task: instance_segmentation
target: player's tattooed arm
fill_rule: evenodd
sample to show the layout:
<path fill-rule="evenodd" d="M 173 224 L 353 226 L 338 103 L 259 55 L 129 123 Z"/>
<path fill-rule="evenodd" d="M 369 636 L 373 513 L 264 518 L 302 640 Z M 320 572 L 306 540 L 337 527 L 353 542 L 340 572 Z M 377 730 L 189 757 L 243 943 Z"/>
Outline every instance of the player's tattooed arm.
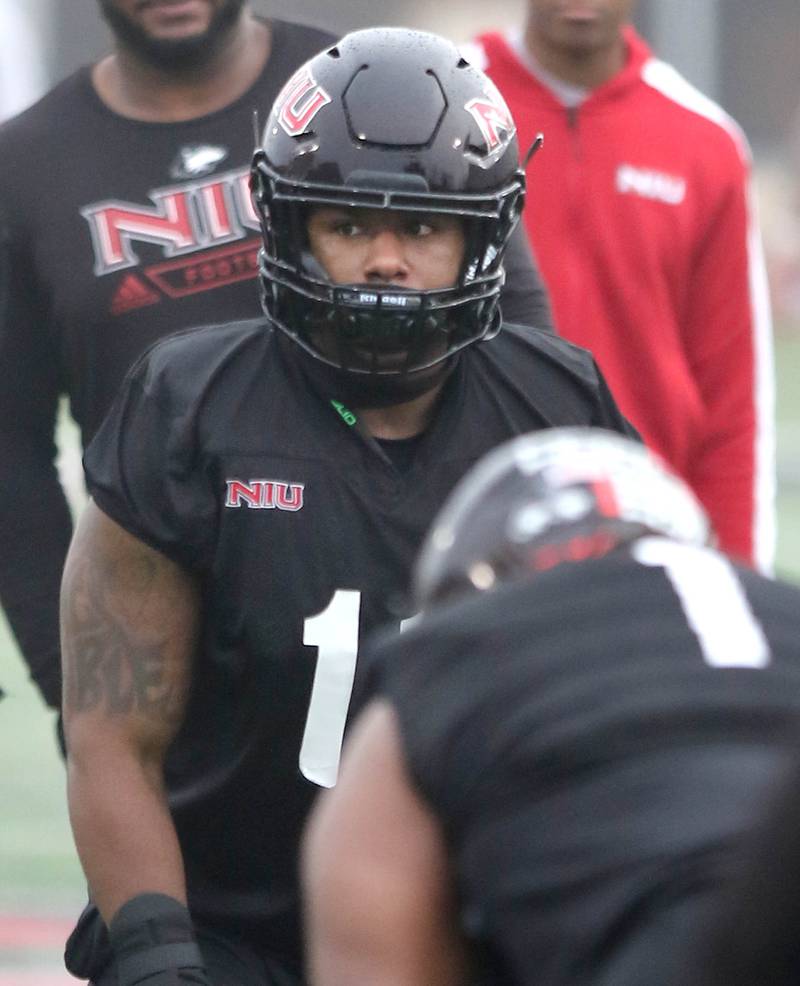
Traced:
<path fill-rule="evenodd" d="M 65 709 L 70 716 L 103 710 L 109 715 L 137 715 L 166 728 L 179 717 L 186 686 L 186 669 L 169 636 L 179 600 L 172 598 L 183 589 L 173 578 L 173 564 L 98 514 L 91 525 L 94 529 L 92 537 L 76 537 L 64 578 L 62 624 L 65 646 Z"/>
<path fill-rule="evenodd" d="M 185 894 L 182 863 L 165 796 L 163 770 L 165 754 L 183 719 L 189 689 L 198 622 L 198 591 L 190 575 L 169 559 L 131 535 L 90 502 L 83 513 L 69 551 L 62 584 L 61 623 L 64 692 L 63 707 L 68 756 L 70 812 L 76 843 L 94 896 L 106 920 L 129 898 L 140 892 L 159 891 L 183 900 Z"/>

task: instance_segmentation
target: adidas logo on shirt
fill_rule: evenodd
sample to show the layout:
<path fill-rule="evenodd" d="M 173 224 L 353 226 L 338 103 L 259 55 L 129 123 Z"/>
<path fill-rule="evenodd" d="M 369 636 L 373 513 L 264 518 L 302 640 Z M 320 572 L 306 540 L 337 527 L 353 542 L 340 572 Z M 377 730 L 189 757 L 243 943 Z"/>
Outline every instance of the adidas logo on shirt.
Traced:
<path fill-rule="evenodd" d="M 128 274 L 124 279 L 115 294 L 111 302 L 110 311 L 112 315 L 121 315 L 125 313 L 160 301 L 160 295 L 133 274 Z"/>

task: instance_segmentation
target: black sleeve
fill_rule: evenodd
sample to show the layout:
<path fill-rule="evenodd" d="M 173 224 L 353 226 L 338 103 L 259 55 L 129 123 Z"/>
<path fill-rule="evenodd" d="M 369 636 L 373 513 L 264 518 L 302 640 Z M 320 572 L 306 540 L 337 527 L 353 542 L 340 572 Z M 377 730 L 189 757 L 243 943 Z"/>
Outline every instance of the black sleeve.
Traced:
<path fill-rule="evenodd" d="M 548 296 L 521 221 L 512 234 L 505 254 L 504 263 L 506 274 L 506 281 L 501 293 L 500 302 L 504 322 L 554 331 L 552 315 Z"/>
<path fill-rule="evenodd" d="M 180 368 L 163 364 L 164 345 L 158 343 L 132 366 L 105 420 L 85 452 L 84 465 L 88 490 L 99 507 L 125 530 L 189 570 L 201 568 L 215 540 L 217 504 L 202 455 L 197 450 L 195 409 L 187 396 L 175 386 L 170 372 Z"/>
<path fill-rule="evenodd" d="M 72 528 L 71 515 L 57 474 L 54 434 L 59 385 L 56 354 L 49 344 L 46 315 L 37 304 L 38 292 L 29 278 L 30 265 L 23 262 L 21 246 L 14 242 L 9 224 L 0 213 L 0 438 L 0 600 L 33 680 L 49 706 L 61 706 L 58 600 L 61 575 Z"/>

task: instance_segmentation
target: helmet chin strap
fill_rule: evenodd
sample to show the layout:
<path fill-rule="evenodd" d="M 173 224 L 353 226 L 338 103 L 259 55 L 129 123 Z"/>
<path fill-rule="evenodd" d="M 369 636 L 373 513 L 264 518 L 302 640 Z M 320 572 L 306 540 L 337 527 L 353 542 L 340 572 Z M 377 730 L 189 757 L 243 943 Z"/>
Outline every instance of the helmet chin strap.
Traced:
<path fill-rule="evenodd" d="M 455 368 L 459 353 L 433 366 L 414 372 L 391 375 L 375 375 L 354 373 L 328 365 L 304 350 L 282 333 L 277 332 L 279 344 L 287 357 L 297 362 L 314 389 L 326 400 L 334 399 L 351 409 L 368 409 L 393 406 L 408 402 L 428 392 L 445 381 Z"/>

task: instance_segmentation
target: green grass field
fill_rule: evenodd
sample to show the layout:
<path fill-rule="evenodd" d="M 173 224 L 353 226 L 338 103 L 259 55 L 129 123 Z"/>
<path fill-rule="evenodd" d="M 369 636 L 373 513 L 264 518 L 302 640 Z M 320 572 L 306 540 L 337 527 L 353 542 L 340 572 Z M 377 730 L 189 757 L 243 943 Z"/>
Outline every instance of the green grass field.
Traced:
<path fill-rule="evenodd" d="M 7 693 L 0 705 L 0 775 L 3 785 L 0 812 L 0 914 L 59 915 L 76 915 L 84 895 L 84 885 L 70 839 L 64 792 L 64 771 L 55 746 L 52 714 L 45 710 L 29 682 L 6 626 L 0 617 L 0 682 Z M 800 583 L 800 386 L 800 335 L 780 337 L 777 348 L 779 479 L 779 531 L 778 572 Z"/>

